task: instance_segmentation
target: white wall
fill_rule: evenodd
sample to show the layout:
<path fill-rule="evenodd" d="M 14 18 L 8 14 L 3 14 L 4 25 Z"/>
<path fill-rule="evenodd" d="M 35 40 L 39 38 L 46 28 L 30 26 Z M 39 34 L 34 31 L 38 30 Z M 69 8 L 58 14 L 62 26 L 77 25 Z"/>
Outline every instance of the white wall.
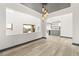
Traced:
<path fill-rule="evenodd" d="M 23 34 L 23 24 L 31 24 L 36 26 L 37 28 L 39 25 L 39 30 L 36 30 L 36 32 L 41 32 L 41 20 L 40 19 L 35 17 L 36 16 L 33 16 L 26 14 L 13 10 L 9 8 L 7 8 L 6 11 L 6 25 L 9 24 L 13 24 L 13 30 L 7 30 L 6 33 L 8 35 L 14 35 L 19 34 Z"/>
<path fill-rule="evenodd" d="M 61 30 L 60 34 L 61 32 L 61 36 L 72 37 L 72 13 L 69 14 L 61 16 L 60 21 L 61 19 L 61 29 L 59 30 Z"/>
<path fill-rule="evenodd" d="M 62 9 L 58 11 L 50 13 L 48 16 L 48 21 L 50 18 L 50 22 L 53 21 L 61 21 L 61 36 L 73 37 L 72 36 L 72 7 L 67 7 L 69 8 Z"/>
<path fill-rule="evenodd" d="M 41 26 L 42 32 L 42 37 L 47 37 L 46 34 L 47 33 L 46 26 L 46 21 L 45 20 L 41 22 Z"/>
<path fill-rule="evenodd" d="M 41 28 L 41 23 L 39 18 L 26 14 L 20 12 L 14 11 L 16 10 L 6 9 L 6 24 L 13 24 L 13 31 L 6 31 L 6 36 L 7 34 L 5 44 L 4 43 L 0 49 L 8 48 L 9 47 L 19 44 L 33 40 L 37 39 L 42 37 Z M 40 26 L 40 30 L 37 32 L 29 33 L 23 34 L 23 24 L 35 24 L 37 27 L 39 25 Z M 3 42 L 4 42 L 4 41 L 3 40 Z"/>
<path fill-rule="evenodd" d="M 47 22 L 52 23 L 50 22 L 59 21 L 61 22 L 61 29 L 59 30 L 61 30 L 60 34 L 61 36 L 72 37 L 72 13 L 68 13 L 70 14 L 60 15 L 56 16 L 49 18 L 48 18 Z"/>
<path fill-rule="evenodd" d="M 4 38 L 5 34 L 5 23 L 6 21 L 5 22 L 6 17 L 5 13 L 6 14 L 5 8 L 3 4 L 0 4 L 0 40 L 5 39 Z M 0 42 L 1 42 L 2 41 L 0 41 Z"/>
<path fill-rule="evenodd" d="M 2 46 L 3 47 L 4 42 L 6 41 L 5 36 L 5 30 L 6 18 L 6 12 L 4 4 L 0 4 L 0 50 Z"/>
<path fill-rule="evenodd" d="M 0 15 L 0 32 L 1 30 L 0 35 L 0 50 L 10 47 L 20 44 L 26 42 L 37 39 L 42 37 L 42 34 L 41 31 L 42 33 L 41 29 L 37 32 L 30 33 L 24 34 L 22 32 L 23 29 L 22 24 L 31 24 L 40 25 L 41 28 L 41 26 L 41 22 L 39 21 L 41 21 L 39 17 L 42 15 L 38 13 L 39 12 L 33 11 L 33 10 L 21 5 L 22 4 L 7 4 L 9 5 L 5 4 L 7 6 L 5 7 L 10 9 L 3 9 L 2 8 L 4 8 L 4 6 L 2 7 L 2 5 L 0 5 L 1 6 L 0 13 L 1 17 Z M 14 25 L 14 30 L 13 31 L 9 31 L 5 32 L 6 30 L 6 24 L 10 24 L 8 23 L 14 24 L 13 27 Z M 5 35 L 6 33 L 6 37 Z M 4 19 L 5 18 L 7 19 Z"/>
<path fill-rule="evenodd" d="M 72 7 L 73 17 L 73 43 L 79 44 L 79 3 L 72 3 Z"/>

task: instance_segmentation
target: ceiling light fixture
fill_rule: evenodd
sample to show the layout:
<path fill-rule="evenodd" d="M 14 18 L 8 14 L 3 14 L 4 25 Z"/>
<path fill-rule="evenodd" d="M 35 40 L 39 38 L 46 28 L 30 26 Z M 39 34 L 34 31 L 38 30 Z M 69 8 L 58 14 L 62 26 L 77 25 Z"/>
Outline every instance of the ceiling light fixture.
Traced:
<path fill-rule="evenodd" d="M 47 3 L 42 3 L 42 20 L 45 20 L 48 15 L 48 10 L 46 8 Z"/>

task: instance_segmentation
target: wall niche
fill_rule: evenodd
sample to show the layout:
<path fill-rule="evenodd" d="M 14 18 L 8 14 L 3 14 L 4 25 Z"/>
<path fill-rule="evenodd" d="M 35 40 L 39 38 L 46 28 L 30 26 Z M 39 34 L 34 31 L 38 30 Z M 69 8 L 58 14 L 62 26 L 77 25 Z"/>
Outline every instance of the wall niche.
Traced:
<path fill-rule="evenodd" d="M 35 25 L 29 24 L 23 24 L 23 33 L 30 33 L 35 32 Z"/>

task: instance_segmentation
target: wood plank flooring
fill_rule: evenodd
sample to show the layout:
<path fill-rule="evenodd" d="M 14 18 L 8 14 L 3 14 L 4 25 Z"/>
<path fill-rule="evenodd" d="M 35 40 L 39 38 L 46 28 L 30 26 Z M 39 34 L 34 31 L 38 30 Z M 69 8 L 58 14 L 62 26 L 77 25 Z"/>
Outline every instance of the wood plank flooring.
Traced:
<path fill-rule="evenodd" d="M 29 43 L 19 47 L 15 48 L 2 52 L 0 52 L 0 55 L 3 56 L 79 56 L 79 46 L 72 45 L 72 39 L 65 38 L 61 38 L 57 36 L 50 36 L 46 39 L 42 39 Z"/>

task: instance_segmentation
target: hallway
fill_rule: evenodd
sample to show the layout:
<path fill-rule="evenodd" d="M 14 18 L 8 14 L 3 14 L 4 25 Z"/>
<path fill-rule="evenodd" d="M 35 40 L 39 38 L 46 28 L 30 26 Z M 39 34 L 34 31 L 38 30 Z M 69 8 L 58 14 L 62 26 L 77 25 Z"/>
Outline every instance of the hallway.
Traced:
<path fill-rule="evenodd" d="M 11 49 L 3 52 L 0 52 L 0 55 L 5 56 L 77 56 L 78 55 L 79 57 L 79 47 L 77 46 L 72 45 L 71 42 L 72 44 L 72 39 L 65 38 L 61 38 L 57 36 L 50 36 L 46 39 L 42 39 L 29 43 L 16 48 Z"/>

